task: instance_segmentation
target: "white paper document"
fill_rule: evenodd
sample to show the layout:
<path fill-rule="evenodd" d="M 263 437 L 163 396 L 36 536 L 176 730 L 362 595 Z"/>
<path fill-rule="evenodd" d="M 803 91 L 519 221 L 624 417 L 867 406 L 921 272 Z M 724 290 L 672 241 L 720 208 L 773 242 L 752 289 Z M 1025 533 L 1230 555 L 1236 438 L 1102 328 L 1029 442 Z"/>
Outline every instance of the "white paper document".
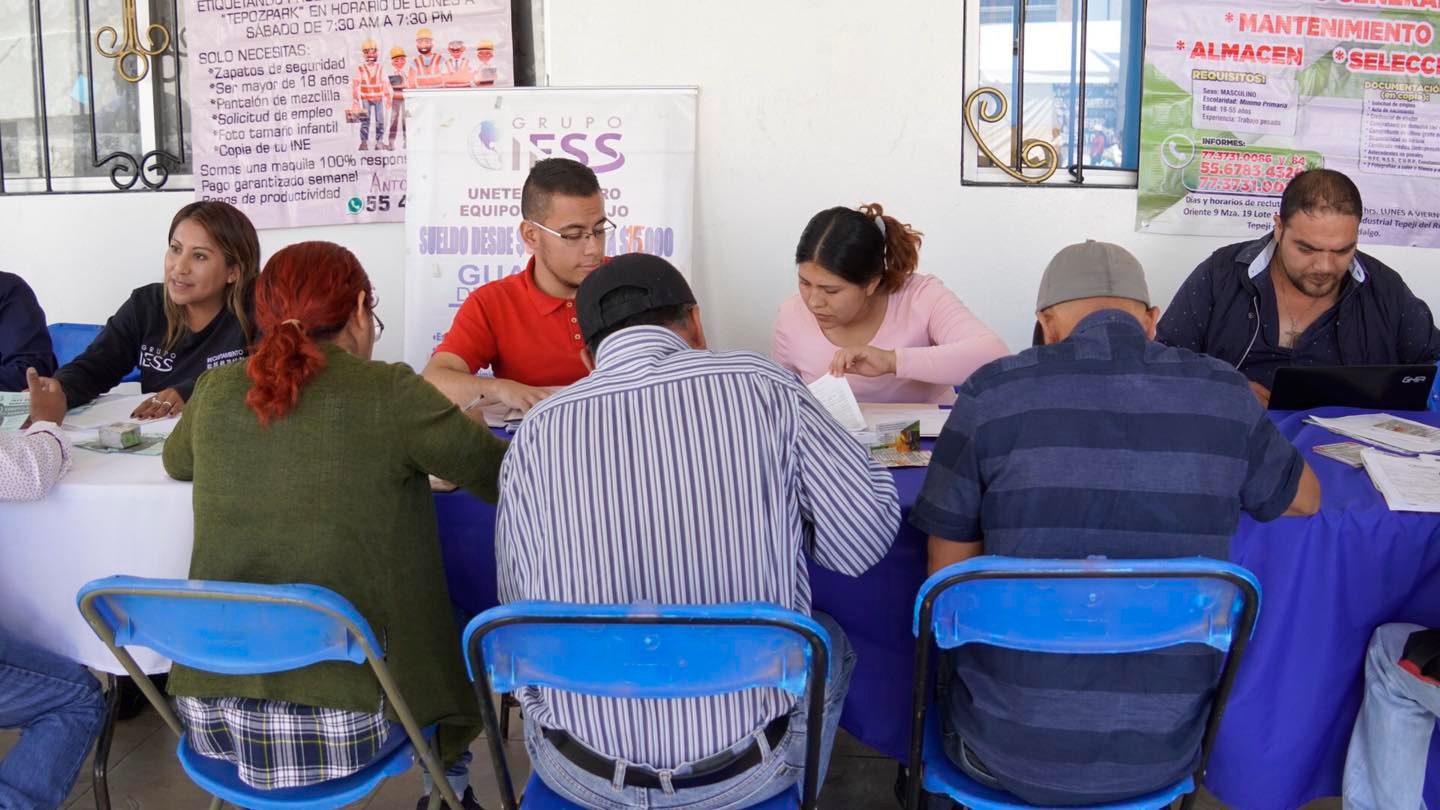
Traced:
<path fill-rule="evenodd" d="M 1440 452 L 1440 429 L 1411 420 L 1383 413 L 1356 415 L 1336 418 L 1308 417 L 1307 421 L 1343 436 L 1384 448 L 1410 454 Z"/>
<path fill-rule="evenodd" d="M 808 386 L 812 393 L 820 403 L 842 427 L 851 432 L 865 431 L 867 427 L 866 420 L 847 380 L 827 373 L 823 375 Z"/>
<path fill-rule="evenodd" d="M 907 422 L 919 421 L 920 425 L 920 437 L 925 438 L 934 438 L 938 437 L 951 412 L 935 404 L 915 403 L 860 403 L 860 409 L 868 428 L 873 431 L 882 423 Z"/>
<path fill-rule="evenodd" d="M 1368 448 L 1361 452 L 1364 468 L 1392 511 L 1440 512 L 1440 457 L 1429 455 L 1410 457 L 1399 457 Z"/>

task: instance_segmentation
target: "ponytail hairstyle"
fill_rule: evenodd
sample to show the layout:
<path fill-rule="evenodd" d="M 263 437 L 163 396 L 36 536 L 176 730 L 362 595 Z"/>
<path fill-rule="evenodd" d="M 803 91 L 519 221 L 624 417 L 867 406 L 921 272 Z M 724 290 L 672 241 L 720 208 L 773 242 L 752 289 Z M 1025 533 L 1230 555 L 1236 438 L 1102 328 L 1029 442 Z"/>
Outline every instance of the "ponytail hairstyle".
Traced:
<path fill-rule="evenodd" d="M 167 237 L 167 245 L 179 224 L 190 219 L 204 229 L 220 250 L 228 267 L 237 268 L 237 280 L 227 286 L 223 307 L 235 314 L 247 344 L 254 338 L 254 327 L 250 314 L 254 282 L 259 271 L 259 240 L 254 226 L 245 214 L 230 204 L 221 201 L 203 200 L 188 204 L 180 209 L 172 219 Z M 167 285 L 163 299 L 163 308 L 167 324 L 163 350 L 169 352 L 189 332 L 182 308 L 171 300 Z"/>
<path fill-rule="evenodd" d="M 247 373 L 253 383 L 245 400 L 264 428 L 286 416 L 297 405 L 302 388 L 325 368 L 327 357 L 317 344 L 339 335 L 353 314 L 359 292 L 365 292 L 368 306 L 372 311 L 375 304 L 371 282 L 356 257 L 348 249 L 331 242 L 311 241 L 287 246 L 270 258 L 255 287 L 255 319 L 262 336 L 247 362 Z"/>
<path fill-rule="evenodd" d="M 819 212 L 809 222 L 802 233 L 795 255 L 796 264 L 811 262 L 851 283 L 863 287 L 880 278 L 877 291 L 888 293 L 899 290 L 917 267 L 922 234 L 884 213 L 881 204 L 874 203 L 856 208 L 836 207 Z"/>

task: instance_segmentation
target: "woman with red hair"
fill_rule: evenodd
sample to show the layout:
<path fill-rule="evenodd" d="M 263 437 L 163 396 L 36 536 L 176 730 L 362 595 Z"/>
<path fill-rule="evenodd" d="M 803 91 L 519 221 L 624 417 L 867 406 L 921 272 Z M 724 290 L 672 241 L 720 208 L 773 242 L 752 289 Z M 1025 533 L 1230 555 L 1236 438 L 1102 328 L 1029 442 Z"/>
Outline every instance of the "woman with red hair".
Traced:
<path fill-rule="evenodd" d="M 469 743 L 479 731 L 478 710 L 467 678 L 445 579 L 427 474 L 432 472 L 494 502 L 504 443 L 465 415 L 408 366 L 369 360 L 381 328 L 369 279 L 351 252 L 331 242 L 308 242 L 285 247 L 269 260 L 255 287 L 255 319 L 262 336 L 247 362 L 204 373 L 164 450 L 165 469 L 174 478 L 194 481 L 195 536 L 190 575 L 193 579 L 314 584 L 333 589 L 352 602 L 380 636 L 390 670 L 419 724 L 440 723 L 440 753 L 466 808 L 479 807 L 466 787 L 463 767 Z M 404 735 L 368 666 L 328 663 L 265 676 L 225 676 L 174 666 L 168 684 L 197 753 L 237 763 L 242 780 L 261 788 L 295 787 L 344 776 L 359 769 Z"/>

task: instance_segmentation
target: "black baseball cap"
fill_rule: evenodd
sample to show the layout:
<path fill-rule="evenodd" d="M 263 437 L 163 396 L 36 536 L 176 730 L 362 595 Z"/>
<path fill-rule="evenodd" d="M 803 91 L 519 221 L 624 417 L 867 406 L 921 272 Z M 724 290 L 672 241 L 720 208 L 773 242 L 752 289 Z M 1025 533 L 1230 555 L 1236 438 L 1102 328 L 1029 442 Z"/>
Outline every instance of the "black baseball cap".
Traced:
<path fill-rule="evenodd" d="M 618 255 L 590 273 L 578 288 L 575 301 L 581 333 L 588 344 L 597 334 L 632 317 L 652 310 L 697 303 L 694 295 L 685 279 L 673 265 L 661 257 L 640 253 Z"/>

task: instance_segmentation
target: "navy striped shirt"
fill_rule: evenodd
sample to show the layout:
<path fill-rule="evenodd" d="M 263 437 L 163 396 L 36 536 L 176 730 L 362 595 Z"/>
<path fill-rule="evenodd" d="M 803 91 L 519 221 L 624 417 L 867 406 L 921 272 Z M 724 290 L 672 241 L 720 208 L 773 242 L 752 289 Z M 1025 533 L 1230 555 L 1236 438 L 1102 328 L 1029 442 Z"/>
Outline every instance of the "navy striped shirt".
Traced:
<path fill-rule="evenodd" d="M 620 330 L 601 343 L 593 374 L 537 405 L 519 428 L 502 465 L 496 539 L 500 600 L 545 599 L 584 603 L 707 604 L 763 600 L 809 614 L 810 596 L 805 554 L 834 571 L 857 576 L 884 557 L 899 525 L 899 510 L 893 478 L 823 410 L 794 375 L 755 353 L 695 351 L 668 328 L 644 326 Z M 664 700 L 608 699 L 542 689 L 522 691 L 519 698 L 528 717 L 545 727 L 563 729 L 592 749 L 627 762 L 667 768 L 719 753 L 792 708 L 794 699 L 777 690 L 752 690 L 711 698 Z"/>
<path fill-rule="evenodd" d="M 1261 521 L 1279 517 L 1293 500 L 1305 465 L 1300 455 L 1278 432 L 1237 371 L 1221 361 L 1149 341 L 1137 320 L 1122 311 L 1106 310 L 1085 317 L 1067 341 L 1031 349 L 981 368 L 961 388 L 909 521 L 923 532 L 955 541 L 983 540 L 985 553 L 1029 558 L 1157 558 L 1201 555 L 1225 560 L 1242 509 Z M 952 657 L 964 686 L 950 689 L 950 719 L 966 744 L 1009 790 L 1034 803 L 1093 803 L 1144 793 L 1180 778 L 1196 766 L 1206 709 L 1221 661 L 1206 647 L 1183 647 L 1141 655 L 1073 656 L 1046 655 L 975 646 L 961 649 Z"/>

